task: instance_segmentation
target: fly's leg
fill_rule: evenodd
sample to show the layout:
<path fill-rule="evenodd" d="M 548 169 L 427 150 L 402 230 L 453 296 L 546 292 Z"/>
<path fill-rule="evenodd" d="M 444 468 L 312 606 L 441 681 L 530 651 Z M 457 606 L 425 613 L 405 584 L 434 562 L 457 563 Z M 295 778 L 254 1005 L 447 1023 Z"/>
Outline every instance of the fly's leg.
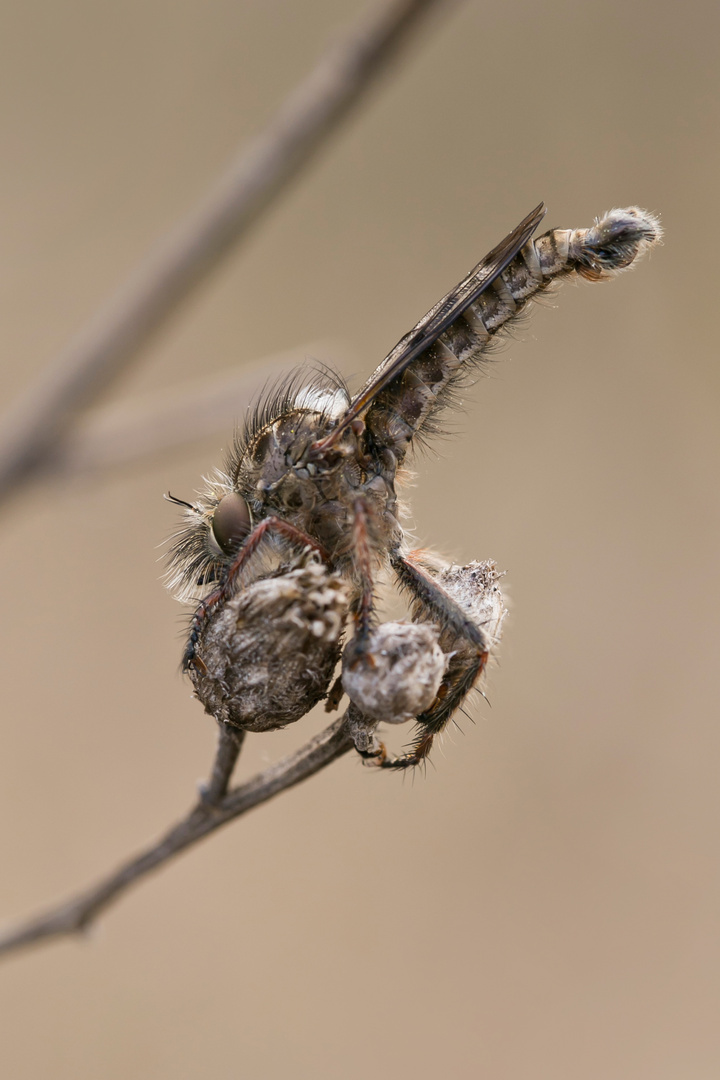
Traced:
<path fill-rule="evenodd" d="M 355 594 L 350 606 L 354 627 L 354 636 L 347 644 L 343 659 L 343 667 L 353 668 L 361 664 L 373 668 L 375 664 L 370 647 L 370 637 L 374 622 L 374 588 L 373 571 L 375 559 L 373 538 L 374 528 L 373 513 L 366 499 L 359 497 L 353 502 L 353 517 L 350 555 L 355 588 Z"/>
<path fill-rule="evenodd" d="M 485 633 L 422 565 L 418 559 L 398 551 L 391 555 L 391 563 L 401 588 L 409 593 L 413 602 L 413 617 L 415 621 L 426 621 L 435 624 L 440 632 L 440 644 L 446 654 L 451 654 L 447 671 L 434 702 L 426 711 L 417 717 L 418 735 L 409 752 L 399 757 L 388 757 L 385 747 L 376 741 L 373 745 L 358 750 L 365 759 L 375 759 L 377 765 L 382 768 L 403 769 L 418 765 L 427 757 L 436 735 L 443 731 L 449 721 L 483 672 L 489 655 L 489 642 Z"/>
<path fill-rule="evenodd" d="M 246 566 L 265 536 L 272 532 L 287 539 L 301 549 L 310 549 L 318 553 L 326 563 L 329 558 L 323 547 L 316 541 L 288 522 L 274 516 L 269 516 L 258 523 L 247 536 L 221 584 L 206 597 L 198 607 L 192 619 L 188 640 L 182 661 L 182 669 L 185 673 L 193 664 L 203 664 L 195 654 L 200 635 L 206 620 L 213 609 L 227 598 L 237 577 Z"/>
<path fill-rule="evenodd" d="M 372 623 L 374 602 L 372 538 L 372 519 L 370 510 L 365 499 L 357 497 L 353 506 L 353 522 L 352 549 L 353 569 L 359 590 L 357 598 L 352 607 L 353 618 L 355 625 L 355 640 L 360 649 L 365 649 Z"/>

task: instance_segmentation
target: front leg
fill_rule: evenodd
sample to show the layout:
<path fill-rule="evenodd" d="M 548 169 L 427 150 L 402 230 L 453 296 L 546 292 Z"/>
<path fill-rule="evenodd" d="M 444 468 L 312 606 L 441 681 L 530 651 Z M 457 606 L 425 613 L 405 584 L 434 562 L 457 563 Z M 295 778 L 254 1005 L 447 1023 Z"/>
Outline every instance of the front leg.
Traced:
<path fill-rule="evenodd" d="M 354 625 L 354 635 L 345 648 L 343 659 L 343 672 L 365 668 L 375 669 L 376 663 L 371 647 L 371 632 L 375 623 L 373 565 L 374 560 L 373 543 L 374 524 L 373 511 L 365 498 L 357 497 L 353 503 L 353 512 L 350 555 L 354 589 L 354 595 L 350 607 Z M 355 732 L 353 736 L 357 751 L 365 758 L 374 758 L 380 755 L 375 752 L 376 741 L 373 734 L 377 723 L 365 718 L 353 705 Z M 336 707 L 343 692 L 343 676 L 339 676 L 330 694 L 326 707 L 328 711 Z"/>
<path fill-rule="evenodd" d="M 203 662 L 196 657 L 196 650 L 202 629 L 211 612 L 230 595 L 235 580 L 248 563 L 267 533 L 274 532 L 295 544 L 300 550 L 308 548 L 318 553 L 325 563 L 329 560 L 327 553 L 319 543 L 291 524 L 276 516 L 270 516 L 260 521 L 246 537 L 221 584 L 200 603 L 192 619 L 188 640 L 182 660 L 182 669 L 185 673 L 193 665 Z"/>
<path fill-rule="evenodd" d="M 352 605 L 352 610 L 355 627 L 355 636 L 352 646 L 359 652 L 365 653 L 373 619 L 374 599 L 372 533 L 373 535 L 373 518 L 371 510 L 365 498 L 357 497 L 353 504 L 352 549 L 352 561 L 353 573 L 358 591 L 357 596 Z"/>

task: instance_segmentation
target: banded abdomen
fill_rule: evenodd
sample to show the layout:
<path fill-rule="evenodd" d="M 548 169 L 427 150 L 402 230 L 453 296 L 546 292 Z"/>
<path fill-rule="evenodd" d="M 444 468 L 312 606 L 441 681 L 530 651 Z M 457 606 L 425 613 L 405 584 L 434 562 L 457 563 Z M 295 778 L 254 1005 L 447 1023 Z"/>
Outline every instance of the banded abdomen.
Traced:
<path fill-rule="evenodd" d="M 433 435 L 438 412 L 451 403 L 452 393 L 497 340 L 498 334 L 523 312 L 528 302 L 555 281 L 574 273 L 590 281 L 602 280 L 628 267 L 662 236 L 658 220 L 643 209 L 632 207 L 611 211 L 588 229 L 568 230 L 555 229 L 525 243 L 500 274 L 471 303 L 464 307 L 459 294 L 468 295 L 474 275 L 481 279 L 487 265 L 484 261 L 432 311 L 458 305 L 459 314 L 402 372 L 374 395 L 364 418 L 369 432 L 376 444 L 389 448 L 401 463 L 414 436 Z M 378 373 L 385 370 L 403 344 L 413 339 L 413 330 L 378 368 Z M 417 325 L 425 324 L 432 312 Z"/>

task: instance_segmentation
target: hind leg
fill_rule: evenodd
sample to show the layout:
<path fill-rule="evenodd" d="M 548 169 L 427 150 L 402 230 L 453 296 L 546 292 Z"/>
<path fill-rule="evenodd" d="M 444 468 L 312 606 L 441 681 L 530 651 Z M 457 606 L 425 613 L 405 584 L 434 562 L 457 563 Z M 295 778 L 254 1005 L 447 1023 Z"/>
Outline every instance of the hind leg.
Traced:
<path fill-rule="evenodd" d="M 388 757 L 384 745 L 373 739 L 359 740 L 358 753 L 383 768 L 403 769 L 415 766 L 427 758 L 435 737 L 442 731 L 480 677 L 487 662 L 490 644 L 487 635 L 422 564 L 419 558 L 398 551 L 391 556 L 391 563 L 401 588 L 411 595 L 413 620 L 431 622 L 439 629 L 441 647 L 446 654 L 452 654 L 446 673 L 435 700 L 427 710 L 417 717 L 418 735 L 409 753 L 397 757 Z"/>

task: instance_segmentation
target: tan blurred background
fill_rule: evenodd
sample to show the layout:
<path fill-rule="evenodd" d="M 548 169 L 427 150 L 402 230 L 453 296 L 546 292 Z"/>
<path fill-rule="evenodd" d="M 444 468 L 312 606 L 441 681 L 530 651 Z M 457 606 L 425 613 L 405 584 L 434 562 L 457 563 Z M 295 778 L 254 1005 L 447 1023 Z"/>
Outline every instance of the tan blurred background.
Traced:
<path fill-rule="evenodd" d="M 372 774 L 352 755 L 193 850 L 113 907 L 87 942 L 61 941 L 11 959 L 0 969 L 1 1075 L 16 1079 L 457 1077 L 502 1080 L 704 1080 L 720 1075 L 718 597 L 717 398 L 718 4 L 518 2 L 468 4 L 432 30 L 230 261 L 190 303 L 112 396 L 127 401 L 318 339 L 336 340 L 344 372 L 362 379 L 403 332 L 542 197 L 549 204 L 548 226 L 583 226 L 607 207 L 637 203 L 662 213 L 667 243 L 634 273 L 603 287 L 564 288 L 521 332 L 473 394 L 459 437 L 420 462 L 413 514 L 418 537 L 461 561 L 493 556 L 506 570 L 512 613 L 489 698 L 445 740 L 425 778 Z M 0 339 L 3 406 L 13 399 L 266 119 L 340 29 L 364 9 L 355 2 L 29 0 L 0 8 Z M 159 584 L 158 546 L 177 521 L 161 492 L 191 496 L 202 472 L 217 464 L 229 433 L 92 483 L 48 484 L 17 500 L 0 524 L 3 612 L 0 914 L 9 922 L 87 884 L 183 814 L 211 760 L 215 731 L 179 675 L 181 611 Z M 294 731 L 250 739 L 240 772 L 243 777 L 300 742 L 323 721 L 310 718 Z"/>

